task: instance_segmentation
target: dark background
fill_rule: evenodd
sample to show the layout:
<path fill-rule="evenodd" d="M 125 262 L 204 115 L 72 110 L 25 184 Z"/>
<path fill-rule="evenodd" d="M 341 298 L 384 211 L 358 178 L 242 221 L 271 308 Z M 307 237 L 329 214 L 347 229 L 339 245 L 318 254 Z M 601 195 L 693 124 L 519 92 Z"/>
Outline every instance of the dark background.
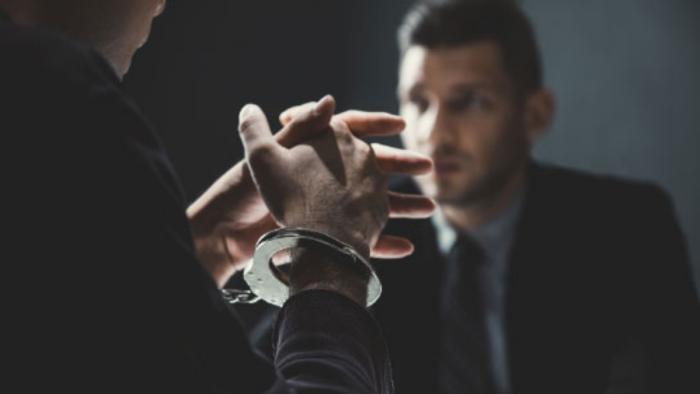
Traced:
<path fill-rule="evenodd" d="M 238 110 L 247 102 L 259 103 L 276 129 L 278 113 L 289 105 L 315 100 L 331 92 L 339 101 L 339 109 L 355 108 L 396 112 L 395 90 L 398 58 L 394 33 L 412 0 L 170 0 L 167 12 L 156 21 L 150 44 L 138 54 L 125 87 L 135 97 L 158 130 L 191 200 L 197 197 L 209 184 L 243 156 L 236 130 Z M 696 283 L 700 283 L 700 74 L 700 2 L 696 0 L 525 0 L 522 4 L 536 27 L 543 52 L 547 84 L 554 90 L 558 100 L 556 120 L 550 134 L 535 147 L 535 156 L 543 160 L 596 172 L 657 182 L 673 196 L 694 263 Z"/>

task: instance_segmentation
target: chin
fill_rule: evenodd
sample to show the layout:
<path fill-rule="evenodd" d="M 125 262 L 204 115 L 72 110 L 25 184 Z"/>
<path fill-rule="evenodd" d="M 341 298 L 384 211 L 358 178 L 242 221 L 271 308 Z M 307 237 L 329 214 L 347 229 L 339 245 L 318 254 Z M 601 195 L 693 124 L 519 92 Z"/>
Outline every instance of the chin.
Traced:
<path fill-rule="evenodd" d="M 118 66 L 116 70 L 118 75 L 120 79 L 123 79 L 126 74 L 132 69 L 133 60 L 137 50 L 127 50 L 121 55 L 119 60 L 117 64 Z"/>
<path fill-rule="evenodd" d="M 464 172 L 460 172 L 455 174 L 442 176 L 436 176 L 433 174 L 416 178 L 418 185 L 425 196 L 433 199 L 440 204 L 461 204 L 473 200 L 475 196 L 479 196 L 479 183 L 472 179 Z"/>
<path fill-rule="evenodd" d="M 433 191 L 433 196 L 428 196 L 435 199 L 439 204 L 450 205 L 468 205 L 476 201 L 479 201 L 484 196 L 478 183 L 470 182 L 463 178 L 457 181 L 444 179 L 444 180 L 433 183 L 432 189 Z"/>
<path fill-rule="evenodd" d="M 118 74 L 119 74 L 120 79 L 123 79 L 128 72 L 130 71 L 131 67 L 131 62 L 129 62 L 124 65 L 124 66 L 120 71 Z"/>
<path fill-rule="evenodd" d="M 429 180 L 425 179 L 418 182 L 421 190 L 424 195 L 435 200 L 439 203 L 453 201 L 456 197 L 460 195 L 459 191 L 454 187 L 454 185 L 448 182 L 438 182 L 433 178 Z"/>
<path fill-rule="evenodd" d="M 465 178 L 464 174 L 456 174 L 451 176 L 437 177 L 433 180 L 434 188 L 436 193 L 436 197 L 439 198 L 440 197 L 451 198 L 462 195 L 467 185 L 465 185 Z"/>
<path fill-rule="evenodd" d="M 121 62 L 121 67 L 119 70 L 120 77 L 124 77 L 128 73 L 131 68 L 133 61 L 135 55 L 138 49 L 131 49 L 125 51 L 122 57 Z"/>
<path fill-rule="evenodd" d="M 439 204 L 445 205 L 462 204 L 464 201 L 464 194 L 451 190 L 444 190 L 442 191 L 438 191 L 433 198 Z"/>

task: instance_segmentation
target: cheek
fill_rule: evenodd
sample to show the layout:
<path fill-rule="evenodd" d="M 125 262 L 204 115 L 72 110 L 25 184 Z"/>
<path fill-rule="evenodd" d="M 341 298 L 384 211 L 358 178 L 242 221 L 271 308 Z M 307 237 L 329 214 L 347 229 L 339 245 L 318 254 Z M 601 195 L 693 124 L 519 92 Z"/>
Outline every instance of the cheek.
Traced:
<path fill-rule="evenodd" d="M 400 110 L 400 115 L 406 123 L 406 128 L 400 135 L 400 136 L 405 148 L 411 150 L 415 150 L 418 148 L 421 132 L 420 118 L 416 110 L 411 109 L 406 106 L 402 106 Z"/>
<path fill-rule="evenodd" d="M 518 145 L 517 141 L 518 139 L 514 129 L 507 123 L 494 118 L 486 117 L 478 119 L 466 120 L 462 122 L 461 131 L 460 146 L 462 150 L 467 152 L 472 158 L 475 165 L 485 171 L 512 155 L 514 146 Z"/>
<path fill-rule="evenodd" d="M 462 151 L 467 152 L 475 158 L 479 158 L 483 156 L 488 156 L 489 152 L 493 150 L 496 145 L 498 145 L 499 133 L 498 123 L 492 119 L 485 117 L 480 117 L 462 116 L 458 121 L 458 131 L 459 139 L 454 141 Z"/>
<path fill-rule="evenodd" d="M 485 156 L 484 160 L 492 170 L 511 168 L 519 163 L 524 156 L 527 156 L 528 148 L 527 140 L 521 127 L 517 127 L 513 124 L 502 124 L 494 131 L 492 136 L 483 142 L 483 149 Z"/>
<path fill-rule="evenodd" d="M 405 131 L 400 134 L 400 137 L 403 144 L 404 148 L 413 151 L 417 151 L 419 146 L 418 141 L 416 137 L 415 132 L 411 127 L 407 127 Z"/>
<path fill-rule="evenodd" d="M 160 6 L 160 2 L 146 1 L 137 3 L 139 4 L 133 9 L 132 19 L 139 25 L 138 27 L 141 32 L 149 30 L 154 18 L 158 17 Z"/>

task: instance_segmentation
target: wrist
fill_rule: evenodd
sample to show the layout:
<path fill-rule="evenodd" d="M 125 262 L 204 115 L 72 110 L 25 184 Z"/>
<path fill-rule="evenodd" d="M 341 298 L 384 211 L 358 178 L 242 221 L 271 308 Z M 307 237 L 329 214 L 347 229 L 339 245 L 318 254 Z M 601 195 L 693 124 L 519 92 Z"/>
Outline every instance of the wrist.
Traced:
<path fill-rule="evenodd" d="M 349 265 L 343 262 L 337 261 L 337 257 L 325 251 L 312 248 L 299 247 L 290 250 L 291 263 L 289 288 L 290 296 L 308 290 L 327 290 L 340 293 L 364 307 L 367 306 L 368 283 L 370 276 L 369 270 L 364 267 L 355 264 Z"/>
<path fill-rule="evenodd" d="M 266 233 L 257 243 L 253 263 L 245 268 L 244 279 L 252 291 L 262 299 L 272 304 L 282 306 L 290 294 L 290 286 L 293 293 L 312 288 L 338 291 L 356 300 L 361 305 L 372 305 L 381 296 L 381 284 L 369 261 L 363 257 L 351 246 L 327 234 L 306 228 L 285 228 Z M 291 261 L 288 271 L 274 268 L 280 262 L 274 260 L 284 250 Z"/>

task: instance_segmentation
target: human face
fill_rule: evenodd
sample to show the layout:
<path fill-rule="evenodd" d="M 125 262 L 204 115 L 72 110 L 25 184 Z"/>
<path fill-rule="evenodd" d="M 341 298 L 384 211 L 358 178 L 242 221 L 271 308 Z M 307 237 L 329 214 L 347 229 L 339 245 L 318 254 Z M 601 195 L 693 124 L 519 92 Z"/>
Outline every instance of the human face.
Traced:
<path fill-rule="evenodd" d="M 41 20 L 44 25 L 60 30 L 91 46 L 103 55 L 111 64 L 120 77 L 124 75 L 130 67 L 132 59 L 136 51 L 145 44 L 149 36 L 153 19 L 163 12 L 166 4 L 166 0 L 46 0 L 41 3 Z"/>
<path fill-rule="evenodd" d="M 517 97 L 514 84 L 504 70 L 499 47 L 494 43 L 486 41 L 457 47 L 430 49 L 419 46 L 410 47 L 404 55 L 400 71 L 399 93 L 401 116 L 407 121 L 407 130 L 401 135 L 406 148 L 429 156 L 435 161 L 435 172 L 416 179 L 425 194 L 442 204 L 473 204 L 492 198 L 504 189 L 514 177 L 527 166 L 530 140 L 525 129 L 523 106 Z"/>

